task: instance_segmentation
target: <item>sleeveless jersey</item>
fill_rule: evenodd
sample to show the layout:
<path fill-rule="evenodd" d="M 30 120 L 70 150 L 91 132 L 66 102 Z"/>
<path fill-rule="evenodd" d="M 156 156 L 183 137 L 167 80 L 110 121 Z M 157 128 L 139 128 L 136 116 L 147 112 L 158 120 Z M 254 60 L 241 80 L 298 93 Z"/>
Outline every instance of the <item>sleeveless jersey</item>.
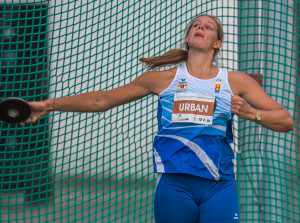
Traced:
<path fill-rule="evenodd" d="M 181 173 L 190 174 L 209 179 L 218 180 L 234 180 L 234 165 L 232 161 L 234 154 L 229 144 L 233 142 L 232 127 L 231 98 L 233 94 L 228 82 L 228 71 L 220 67 L 218 74 L 213 79 L 199 79 L 189 74 L 185 63 L 178 66 L 176 74 L 172 82 L 159 96 L 157 116 L 159 129 L 154 139 L 153 146 L 154 154 L 153 152 L 154 170 L 158 173 Z"/>

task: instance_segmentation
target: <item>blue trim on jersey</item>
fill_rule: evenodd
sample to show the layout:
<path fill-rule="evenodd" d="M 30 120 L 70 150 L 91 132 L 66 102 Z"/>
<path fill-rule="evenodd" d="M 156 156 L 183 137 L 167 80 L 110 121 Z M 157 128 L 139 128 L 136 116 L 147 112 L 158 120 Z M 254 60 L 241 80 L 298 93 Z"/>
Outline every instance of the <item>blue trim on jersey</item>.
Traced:
<path fill-rule="evenodd" d="M 193 175 L 197 175 L 202 172 L 202 177 L 212 179 L 219 180 L 220 178 L 218 170 L 219 162 L 219 158 L 221 155 L 221 150 L 215 150 L 214 148 L 218 143 L 221 148 L 221 144 L 219 140 L 213 137 L 199 137 L 188 140 L 184 137 L 173 135 L 157 135 L 156 137 L 166 138 L 174 140 L 158 140 L 159 143 L 155 144 L 154 148 L 169 148 L 163 152 L 162 162 L 163 162 L 165 170 L 168 170 L 168 173 L 189 173 Z M 198 145 L 206 145 L 205 151 Z M 195 160 L 195 154 L 197 157 Z"/>

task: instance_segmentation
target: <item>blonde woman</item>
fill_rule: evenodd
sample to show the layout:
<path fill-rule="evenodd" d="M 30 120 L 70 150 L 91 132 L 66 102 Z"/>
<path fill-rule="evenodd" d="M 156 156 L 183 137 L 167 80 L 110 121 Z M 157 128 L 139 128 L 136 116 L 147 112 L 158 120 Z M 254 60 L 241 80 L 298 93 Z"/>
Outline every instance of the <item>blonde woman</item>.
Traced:
<path fill-rule="evenodd" d="M 157 175 L 157 185 L 154 204 L 155 219 L 157 223 L 204 223 L 239 222 L 239 212 L 233 162 L 234 154 L 229 145 L 233 141 L 232 130 L 232 118 L 234 114 L 243 119 L 247 119 L 275 131 L 285 132 L 293 130 L 293 121 L 288 111 L 266 94 L 256 81 L 239 71 L 230 71 L 216 66 L 213 62 L 220 49 L 223 38 L 223 32 L 221 23 L 218 18 L 210 15 L 200 15 L 193 19 L 187 27 L 184 42 L 187 49 L 174 49 L 160 56 L 152 58 L 141 58 L 151 71 L 144 73 L 129 84 L 112 90 L 91 92 L 67 97 L 47 100 L 40 102 L 31 102 L 32 113 L 25 123 L 35 122 L 50 111 L 83 112 L 103 112 L 116 106 L 131 102 L 152 94 L 159 96 L 158 107 L 158 121 L 159 129 L 153 144 L 153 154 L 154 168 Z M 156 71 L 152 69 L 166 65 L 178 65 L 174 68 L 162 71 Z"/>

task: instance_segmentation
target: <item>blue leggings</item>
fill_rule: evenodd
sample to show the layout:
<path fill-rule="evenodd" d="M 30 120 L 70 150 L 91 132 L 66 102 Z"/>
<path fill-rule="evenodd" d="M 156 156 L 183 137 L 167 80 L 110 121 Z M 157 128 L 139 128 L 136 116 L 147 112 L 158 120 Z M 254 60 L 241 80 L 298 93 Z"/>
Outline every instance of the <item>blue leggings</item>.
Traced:
<path fill-rule="evenodd" d="M 187 174 L 168 174 L 164 173 L 160 178 L 156 189 L 154 205 L 154 212 L 156 223 L 225 223 L 239 222 L 239 211 L 236 185 L 235 181 L 214 181 Z"/>

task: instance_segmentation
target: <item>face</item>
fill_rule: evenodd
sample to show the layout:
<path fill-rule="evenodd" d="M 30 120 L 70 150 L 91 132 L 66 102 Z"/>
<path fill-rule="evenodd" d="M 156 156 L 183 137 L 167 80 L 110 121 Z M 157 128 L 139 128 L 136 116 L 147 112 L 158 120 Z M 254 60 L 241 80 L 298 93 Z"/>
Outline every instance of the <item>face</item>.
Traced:
<path fill-rule="evenodd" d="M 213 51 L 217 49 L 221 46 L 221 42 L 218 38 L 218 29 L 217 24 L 214 19 L 207 16 L 200 16 L 196 18 L 196 19 L 193 23 L 187 35 L 185 40 L 188 44 L 189 45 L 189 49 L 205 49 L 209 50 L 211 49 Z"/>

